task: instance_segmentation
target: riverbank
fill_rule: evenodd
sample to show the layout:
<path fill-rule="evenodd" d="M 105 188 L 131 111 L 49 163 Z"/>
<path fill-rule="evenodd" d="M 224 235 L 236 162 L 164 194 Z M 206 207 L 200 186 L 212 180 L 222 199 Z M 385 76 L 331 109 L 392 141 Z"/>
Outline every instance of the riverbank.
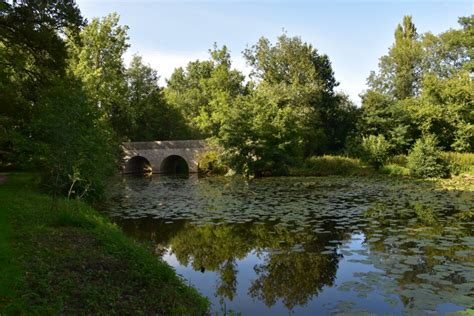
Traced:
<path fill-rule="evenodd" d="M 127 237 L 105 217 L 86 204 L 72 200 L 60 199 L 54 202 L 50 196 L 40 193 L 34 176 L 25 174 L 10 174 L 6 182 L 0 186 L 0 314 L 130 314 L 197 315 L 208 314 L 209 302 L 176 274 L 174 270 L 136 242 Z"/>

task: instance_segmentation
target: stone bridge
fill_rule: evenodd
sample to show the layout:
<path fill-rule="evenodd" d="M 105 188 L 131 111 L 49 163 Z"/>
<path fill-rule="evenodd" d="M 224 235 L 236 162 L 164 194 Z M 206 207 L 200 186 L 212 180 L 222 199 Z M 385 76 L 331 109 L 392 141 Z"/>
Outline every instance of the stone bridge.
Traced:
<path fill-rule="evenodd" d="M 145 173 L 149 172 L 156 173 L 198 173 L 198 161 L 199 155 L 208 149 L 207 143 L 203 140 L 176 140 L 174 141 L 131 142 L 123 143 L 124 158 L 123 173 Z"/>

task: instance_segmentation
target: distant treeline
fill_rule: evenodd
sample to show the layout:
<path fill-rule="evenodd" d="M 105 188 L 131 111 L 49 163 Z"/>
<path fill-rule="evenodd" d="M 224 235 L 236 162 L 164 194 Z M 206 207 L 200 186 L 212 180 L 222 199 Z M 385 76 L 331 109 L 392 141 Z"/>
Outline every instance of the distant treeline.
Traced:
<path fill-rule="evenodd" d="M 120 154 L 120 142 L 128 140 L 137 141 L 208 138 L 220 147 L 219 159 L 233 170 L 248 175 L 270 175 L 285 174 L 291 166 L 298 165 L 310 156 L 332 153 L 361 156 L 377 165 L 377 153 L 383 150 L 383 155 L 408 153 L 417 140 L 429 137 L 429 142 L 447 151 L 471 152 L 474 148 L 473 93 L 474 16 L 459 18 L 460 27 L 437 35 L 429 33 L 418 34 L 411 17 L 406 16 L 395 30 L 395 39 L 387 54 L 380 58 L 379 69 L 368 77 L 368 90 L 361 92 L 362 105 L 359 109 L 347 96 L 334 90 L 338 86 L 329 57 L 301 39 L 283 34 L 273 43 L 264 37 L 242 53 L 252 70 L 249 79 L 232 67 L 230 54 L 226 46 L 211 47 L 209 60 L 191 62 L 184 68 L 176 68 L 165 88 L 158 85 L 158 72 L 145 64 L 140 56 L 135 55 L 129 65 L 124 65 L 123 56 L 129 46 L 126 26 L 120 25 L 117 13 L 87 22 L 74 2 L 65 0 L 41 1 L 18 0 L 11 3 L 0 1 L 0 150 L 3 165 L 10 164 L 23 168 L 36 168 L 42 172 L 45 186 L 56 194 L 64 193 L 96 199 L 102 196 L 106 177 L 116 170 Z"/>

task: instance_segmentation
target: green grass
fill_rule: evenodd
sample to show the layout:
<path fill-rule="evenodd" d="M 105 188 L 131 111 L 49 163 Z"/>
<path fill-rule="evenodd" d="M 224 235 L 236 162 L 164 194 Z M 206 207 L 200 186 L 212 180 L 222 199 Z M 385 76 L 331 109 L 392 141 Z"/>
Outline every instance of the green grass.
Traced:
<path fill-rule="evenodd" d="M 447 160 L 450 167 L 451 173 L 458 174 L 467 174 L 474 175 L 474 153 L 466 153 L 448 152 L 444 152 L 443 157 Z"/>
<path fill-rule="evenodd" d="M 382 168 L 380 168 L 379 172 L 390 175 L 397 176 L 407 176 L 411 175 L 409 169 L 402 165 L 401 165 L 394 163 L 387 163 L 389 164 L 385 164 Z"/>
<path fill-rule="evenodd" d="M 23 314 L 150 314 L 173 315 L 199 315 L 208 314 L 209 302 L 175 273 L 173 269 L 153 255 L 150 251 L 124 235 L 114 224 L 89 206 L 79 201 L 60 199 L 54 203 L 50 196 L 38 192 L 33 175 L 10 175 L 6 184 L 0 185 L 0 315 Z"/>

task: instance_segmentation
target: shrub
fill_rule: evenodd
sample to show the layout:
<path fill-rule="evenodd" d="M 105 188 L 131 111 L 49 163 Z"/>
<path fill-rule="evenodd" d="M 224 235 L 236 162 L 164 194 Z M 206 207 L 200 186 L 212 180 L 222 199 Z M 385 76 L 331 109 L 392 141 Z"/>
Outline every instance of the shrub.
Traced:
<path fill-rule="evenodd" d="M 200 173 L 209 174 L 219 175 L 226 174 L 228 170 L 227 166 L 222 163 L 219 158 L 219 153 L 213 150 L 212 151 L 208 151 L 202 154 L 198 159 L 198 168 Z"/>
<path fill-rule="evenodd" d="M 362 150 L 361 155 L 361 159 L 378 170 L 386 161 L 389 155 L 390 147 L 389 143 L 384 136 L 380 135 L 376 136 L 372 135 L 367 136 L 362 138 L 361 147 Z"/>
<path fill-rule="evenodd" d="M 410 174 L 414 176 L 423 178 L 432 177 L 447 177 L 449 174 L 446 161 L 442 157 L 441 151 L 437 145 L 437 139 L 433 136 L 429 135 L 418 139 L 407 157 L 407 166 L 410 171 Z"/>

